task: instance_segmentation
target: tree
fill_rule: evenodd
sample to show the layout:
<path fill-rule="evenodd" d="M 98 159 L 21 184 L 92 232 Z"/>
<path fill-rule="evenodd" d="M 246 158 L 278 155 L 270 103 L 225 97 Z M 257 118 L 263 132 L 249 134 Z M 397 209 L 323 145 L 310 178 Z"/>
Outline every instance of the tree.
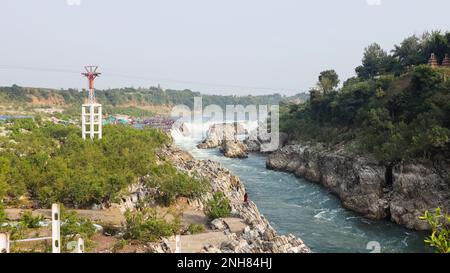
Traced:
<path fill-rule="evenodd" d="M 368 46 L 365 50 L 364 55 L 362 61 L 362 66 L 357 67 L 355 70 L 358 76 L 359 77 L 365 79 L 371 79 L 388 71 L 390 67 L 392 67 L 394 59 L 390 56 L 389 56 L 387 52 L 383 50 L 379 44 L 375 43 Z"/>
<path fill-rule="evenodd" d="M 322 72 L 321 72 L 319 76 L 319 80 L 318 85 L 324 94 L 328 94 L 337 87 L 340 81 L 338 75 L 335 70 L 327 70 Z"/>
<path fill-rule="evenodd" d="M 417 36 L 413 35 L 403 40 L 400 45 L 395 45 L 395 47 L 392 51 L 393 55 L 398 61 L 401 67 L 404 68 L 414 65 L 422 64 L 426 62 L 426 58 L 424 55 L 423 49 L 422 42 Z"/>
<path fill-rule="evenodd" d="M 444 58 L 445 54 L 450 52 L 450 39 L 449 41 L 450 36 L 449 33 L 443 34 L 439 31 L 434 31 L 430 34 L 428 33 L 424 35 L 424 46 L 423 44 L 425 57 L 427 60 L 433 52 L 434 53 L 438 59 L 439 63 Z"/>

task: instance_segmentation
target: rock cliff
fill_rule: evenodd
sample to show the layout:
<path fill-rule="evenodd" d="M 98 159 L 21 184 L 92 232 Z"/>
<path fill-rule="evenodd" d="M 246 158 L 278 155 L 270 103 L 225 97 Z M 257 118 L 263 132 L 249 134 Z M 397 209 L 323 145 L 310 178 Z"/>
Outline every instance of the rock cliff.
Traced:
<path fill-rule="evenodd" d="M 368 218 L 375 219 L 388 219 L 412 229 L 423 230 L 430 228 L 417 217 L 427 210 L 431 210 L 439 206 L 445 210 L 450 211 L 449 166 L 436 166 L 416 161 L 403 162 L 392 168 L 388 168 L 373 159 L 348 153 L 341 150 L 335 151 L 325 150 L 297 144 L 298 145 L 288 145 L 269 155 L 267 159 L 267 168 L 277 170 L 291 172 L 310 181 L 319 183 L 328 188 L 340 198 L 344 207 L 359 213 Z"/>

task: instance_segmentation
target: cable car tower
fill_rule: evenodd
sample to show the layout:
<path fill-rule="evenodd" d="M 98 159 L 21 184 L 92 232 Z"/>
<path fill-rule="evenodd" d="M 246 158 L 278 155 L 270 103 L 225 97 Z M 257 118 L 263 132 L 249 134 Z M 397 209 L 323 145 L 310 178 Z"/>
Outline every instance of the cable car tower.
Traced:
<path fill-rule="evenodd" d="M 85 140 L 87 136 L 93 139 L 97 136 L 100 140 L 102 137 L 102 105 L 96 102 L 95 95 L 94 84 L 94 80 L 99 77 L 101 73 L 97 72 L 98 66 L 85 66 L 86 72 L 81 74 L 89 80 L 89 96 L 87 102 L 82 105 L 82 136 Z"/>

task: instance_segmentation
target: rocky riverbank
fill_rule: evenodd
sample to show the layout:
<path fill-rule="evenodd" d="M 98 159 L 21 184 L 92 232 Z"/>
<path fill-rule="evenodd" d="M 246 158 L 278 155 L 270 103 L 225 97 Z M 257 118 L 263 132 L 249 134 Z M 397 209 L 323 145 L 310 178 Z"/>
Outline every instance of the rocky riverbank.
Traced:
<path fill-rule="evenodd" d="M 217 246 L 211 245 L 205 245 L 203 252 L 226 252 L 249 253 L 260 253 L 264 252 L 275 253 L 307 253 L 312 251 L 299 239 L 291 235 L 279 235 L 272 227 L 268 221 L 259 211 L 255 204 L 251 201 L 244 203 L 244 195 L 246 191 L 244 186 L 237 177 L 219 163 L 208 160 L 194 160 L 190 154 L 175 147 L 171 146 L 161 152 L 161 157 L 171 161 L 180 170 L 190 173 L 196 173 L 208 179 L 211 183 L 212 192 L 210 192 L 198 199 L 188 200 L 189 204 L 199 210 L 204 210 L 203 204 L 212 197 L 212 193 L 218 191 L 222 191 L 230 201 L 233 217 L 242 219 L 246 226 L 242 231 L 235 232 L 220 219 L 216 220 L 212 223 L 215 229 L 222 230 L 226 234 L 228 239 Z M 163 240 L 161 244 L 153 247 L 155 251 L 174 252 L 167 240 Z"/>
<path fill-rule="evenodd" d="M 388 219 L 412 229 L 425 230 L 429 228 L 427 224 L 417 218 L 426 210 L 432 210 L 438 206 L 450 212 L 450 177 L 449 172 L 450 166 L 443 163 L 438 165 L 425 161 L 405 161 L 392 168 L 387 167 L 370 158 L 356 155 L 340 150 L 326 150 L 319 148 L 315 148 L 305 145 L 296 144 L 287 145 L 271 154 L 267 157 L 267 168 L 275 170 L 291 172 L 310 181 L 322 184 L 338 196 L 342 201 L 343 206 L 371 219 Z"/>

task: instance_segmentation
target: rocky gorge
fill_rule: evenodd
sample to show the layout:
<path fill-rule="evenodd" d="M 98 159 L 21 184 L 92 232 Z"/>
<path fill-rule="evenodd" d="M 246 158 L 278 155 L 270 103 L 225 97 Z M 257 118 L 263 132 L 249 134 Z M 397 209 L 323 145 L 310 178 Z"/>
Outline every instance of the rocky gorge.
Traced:
<path fill-rule="evenodd" d="M 326 149 L 318 145 L 313 146 L 293 142 L 288 144 L 288 135 L 280 132 L 279 141 L 279 148 L 274 151 L 266 151 L 264 144 L 270 142 L 270 136 L 267 132 L 266 123 L 260 123 L 256 129 L 249 132 L 243 142 L 235 141 L 233 150 L 236 155 L 241 149 L 250 152 L 267 154 L 266 168 L 273 170 L 290 172 L 309 181 L 321 184 L 339 197 L 344 207 L 360 214 L 369 219 L 387 219 L 410 229 L 421 230 L 429 230 L 429 225 L 418 218 L 427 210 L 433 210 L 438 207 L 450 212 L 450 164 L 446 160 L 437 165 L 428 160 L 405 160 L 393 166 L 386 166 L 368 155 L 360 155 L 347 151 L 343 148 L 332 148 Z M 233 138 L 236 131 L 212 125 L 213 133 L 208 132 L 208 136 L 202 143 L 208 143 L 219 135 L 228 135 Z M 225 150 L 222 144 L 221 151 Z"/>
<path fill-rule="evenodd" d="M 387 219 L 410 229 L 421 230 L 430 230 L 428 224 L 418 218 L 427 210 L 431 211 L 438 207 L 450 212 L 450 165 L 448 161 L 442 161 L 438 164 L 427 160 L 405 160 L 393 166 L 386 166 L 368 155 L 359 155 L 342 148 L 324 148 L 319 145 L 312 146 L 293 142 L 288 144 L 288 135 L 280 133 L 279 142 L 279 149 L 272 151 L 266 151 L 263 144 L 270 142 L 270 136 L 263 127 L 266 123 L 262 123 L 256 130 L 250 131 L 246 139 L 242 142 L 237 142 L 237 148 L 233 148 L 235 154 L 242 149 L 246 151 L 268 154 L 266 163 L 266 167 L 272 170 L 289 172 L 309 181 L 321 184 L 339 197 L 344 207 L 370 219 Z M 214 134 L 208 133 L 208 138 L 204 142 L 210 141 L 225 127 L 215 128 Z M 226 130 L 231 137 L 234 131 Z"/>
<path fill-rule="evenodd" d="M 450 178 L 449 173 L 450 167 L 448 163 L 434 164 L 428 161 L 413 160 L 401 162 L 392 168 L 383 165 L 369 157 L 347 152 L 343 149 L 337 150 L 331 150 L 299 144 L 289 144 L 270 154 L 267 159 L 266 165 L 269 169 L 294 173 L 297 176 L 323 185 L 340 198 L 344 207 L 371 219 L 387 219 L 411 229 L 426 230 L 430 227 L 418 217 L 426 210 L 433 210 L 439 206 L 445 211 L 450 211 Z"/>

